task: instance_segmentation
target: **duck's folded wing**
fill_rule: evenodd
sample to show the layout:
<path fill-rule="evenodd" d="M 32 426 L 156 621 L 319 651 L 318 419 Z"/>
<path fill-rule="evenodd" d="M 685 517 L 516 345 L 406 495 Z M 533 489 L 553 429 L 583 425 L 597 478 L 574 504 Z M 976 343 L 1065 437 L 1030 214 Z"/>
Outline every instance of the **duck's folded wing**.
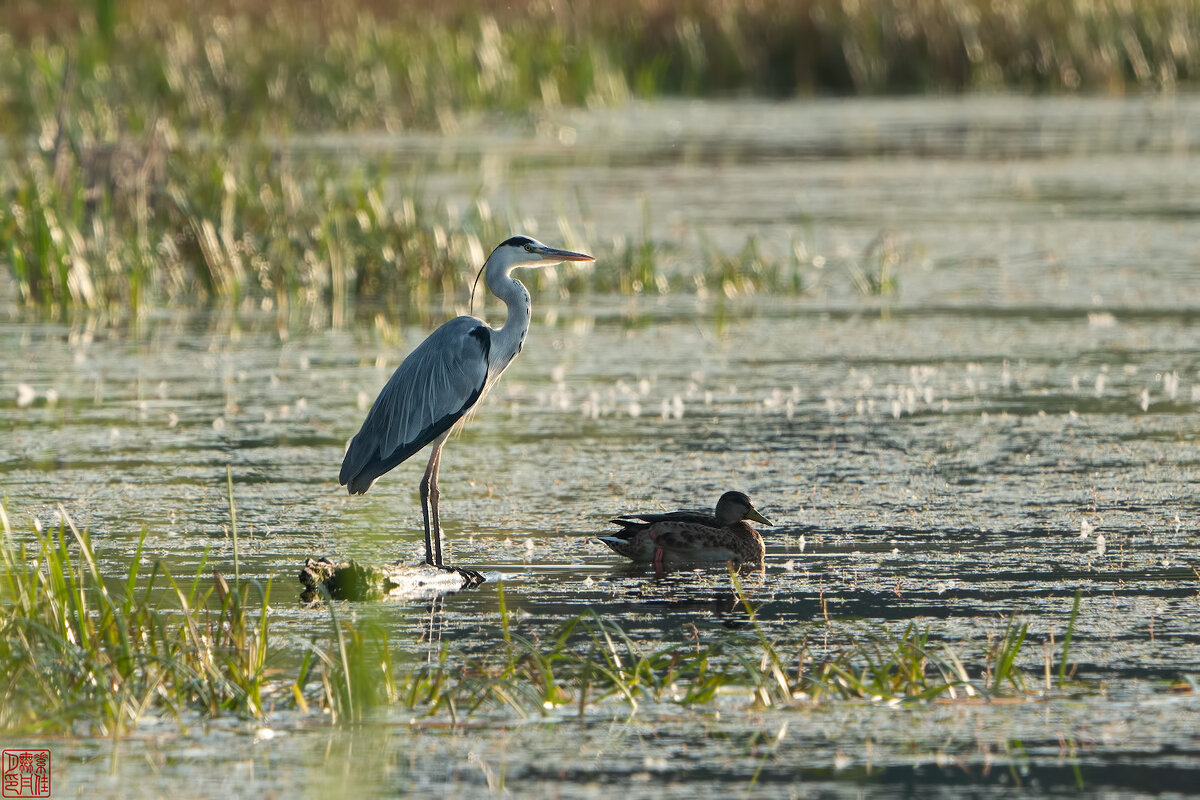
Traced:
<path fill-rule="evenodd" d="M 672 512 L 637 514 L 624 514 L 611 521 L 617 524 L 623 524 L 629 522 L 637 522 L 651 524 L 663 522 L 683 522 L 714 526 L 717 524 L 713 513 L 702 510 L 682 510 Z"/>
<path fill-rule="evenodd" d="M 727 550 L 731 558 L 736 552 L 736 537 L 726 530 L 689 522 L 663 522 L 650 527 L 649 534 L 656 545 L 679 556 L 704 554 L 708 558 L 719 557 Z"/>

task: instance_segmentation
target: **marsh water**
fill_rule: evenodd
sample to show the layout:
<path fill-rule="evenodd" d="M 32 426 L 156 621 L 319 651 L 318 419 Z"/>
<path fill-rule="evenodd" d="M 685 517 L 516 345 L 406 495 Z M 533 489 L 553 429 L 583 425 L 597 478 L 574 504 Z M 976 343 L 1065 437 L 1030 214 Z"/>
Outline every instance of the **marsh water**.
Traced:
<path fill-rule="evenodd" d="M 709 248 L 736 254 L 751 236 L 765 257 L 793 263 L 806 291 L 788 297 L 705 290 L 629 297 L 537 294 L 526 349 L 442 461 L 442 516 L 454 560 L 486 572 L 487 584 L 443 599 L 356 604 L 345 611 L 385 625 L 401 664 L 436 658 L 439 647 L 485 648 L 499 639 L 498 584 L 520 630 L 536 637 L 589 607 L 617 620 L 639 642 L 668 644 L 744 630 L 723 570 L 683 571 L 659 580 L 591 541 L 617 512 L 711 505 L 724 489 L 742 488 L 772 520 L 765 573 L 744 578 L 768 636 L 787 638 L 920 626 L 976 664 L 1015 614 L 1030 627 L 1020 666 L 1036 677 L 1061 641 L 1076 590 L 1083 594 L 1069 661 L 1088 690 L 991 704 L 837 702 L 783 711 L 753 709 L 745 698 L 698 709 L 651 705 L 575 716 L 483 717 L 462 728 L 395 709 L 362 728 L 338 731 L 283 711 L 262 722 L 147 722 L 122 744 L 87 739 L 53 741 L 56 796 L 327 793 L 576 796 L 734 794 L 773 796 L 1005 796 L 1011 793 L 1200 793 L 1200 697 L 1178 689 L 1200 673 L 1200 536 L 1197 532 L 1200 410 L 1200 98 L 1184 97 L 1116 100 L 987 98 L 854 101 L 666 103 L 508 121 L 464 120 L 453 136 L 325 136 L 288 145 L 336 160 L 381 159 L 395 166 L 397 184 L 464 209 L 479 202 L 549 243 L 600 246 L 644 236 L 662 247 L 671 269 L 688 271 Z M 419 318 L 379 324 L 369 308 L 335 328 L 324 311 L 152 313 L 135 321 L 83 316 L 48 323 L 9 309 L 0 324 L 0 461 L 8 514 L 18 530 L 55 523 L 59 505 L 91 531 L 104 571 L 123 575 L 144 527 L 147 554 L 186 576 L 204 559 L 232 571 L 225 466 L 232 468 L 243 576 L 272 580 L 273 630 L 301 639 L 328 627 L 328 611 L 297 604 L 295 574 L 306 555 L 328 555 L 381 563 L 420 555 L 419 456 L 353 499 L 336 485 L 342 449 L 390 372 L 435 323 L 465 306 L 465 292 Z M 886 251 L 893 291 L 863 287 Z"/>

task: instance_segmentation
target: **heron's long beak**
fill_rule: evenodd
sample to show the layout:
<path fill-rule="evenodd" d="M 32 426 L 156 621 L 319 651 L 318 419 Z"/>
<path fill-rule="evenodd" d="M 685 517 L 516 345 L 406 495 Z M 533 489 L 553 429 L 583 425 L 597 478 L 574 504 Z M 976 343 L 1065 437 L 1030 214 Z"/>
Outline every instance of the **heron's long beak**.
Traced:
<path fill-rule="evenodd" d="M 537 248 L 536 252 L 540 255 L 547 261 L 565 261 L 588 262 L 596 260 L 592 256 L 580 253 L 548 247 Z"/>
<path fill-rule="evenodd" d="M 752 507 L 746 512 L 746 519 L 753 520 L 768 526 L 773 526 L 773 523 L 756 509 Z"/>

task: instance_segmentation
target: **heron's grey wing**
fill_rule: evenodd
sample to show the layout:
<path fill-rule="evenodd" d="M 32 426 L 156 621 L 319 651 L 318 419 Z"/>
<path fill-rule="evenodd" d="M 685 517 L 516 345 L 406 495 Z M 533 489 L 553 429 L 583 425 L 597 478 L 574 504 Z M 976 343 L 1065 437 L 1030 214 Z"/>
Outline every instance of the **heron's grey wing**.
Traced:
<path fill-rule="evenodd" d="M 346 452 L 339 476 L 340 483 L 347 486 L 351 494 L 365 493 L 378 477 L 395 467 L 446 431 L 468 411 L 479 398 L 486 385 L 490 344 L 490 329 L 475 317 L 459 317 L 444 323 L 406 357 L 383 388 Z"/>

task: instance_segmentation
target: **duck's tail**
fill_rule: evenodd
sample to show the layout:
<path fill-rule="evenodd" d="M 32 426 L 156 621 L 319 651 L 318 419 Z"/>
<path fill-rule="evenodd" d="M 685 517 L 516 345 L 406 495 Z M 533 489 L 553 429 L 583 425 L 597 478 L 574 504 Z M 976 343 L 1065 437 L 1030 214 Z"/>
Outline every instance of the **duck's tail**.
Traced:
<path fill-rule="evenodd" d="M 603 543 L 610 547 L 613 551 L 623 555 L 622 548 L 628 546 L 628 540 L 620 536 L 603 536 L 592 538 Z"/>

